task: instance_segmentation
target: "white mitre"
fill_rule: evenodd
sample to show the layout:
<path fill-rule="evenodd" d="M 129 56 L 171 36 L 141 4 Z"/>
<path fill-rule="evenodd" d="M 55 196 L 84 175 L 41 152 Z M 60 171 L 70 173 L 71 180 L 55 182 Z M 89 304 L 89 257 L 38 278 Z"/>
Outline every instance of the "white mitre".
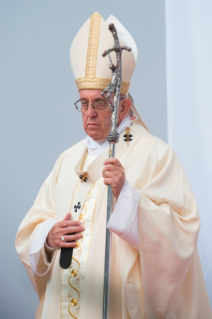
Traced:
<path fill-rule="evenodd" d="M 84 24 L 80 29 L 74 39 L 71 46 L 70 54 L 71 66 L 75 77 L 78 90 L 85 89 L 105 89 L 111 81 L 111 71 L 109 68 L 109 61 L 108 56 L 104 57 L 102 55 L 104 51 L 114 46 L 114 38 L 108 28 L 108 24 L 103 19 L 99 13 L 95 12 Z M 122 82 L 121 93 L 125 94 L 129 91 L 130 82 L 136 63 L 133 53 L 123 50 L 122 57 Z M 110 54 L 115 65 L 116 60 L 115 51 Z M 125 46 L 126 44 L 120 39 L 120 45 Z"/>
<path fill-rule="evenodd" d="M 112 14 L 106 21 L 106 23 L 99 13 L 95 12 L 83 25 L 78 32 L 73 40 L 70 51 L 70 58 L 72 70 L 75 77 L 77 87 L 79 91 L 83 89 L 97 89 L 104 90 L 111 81 L 112 73 L 109 67 L 109 61 L 108 56 L 104 57 L 102 55 L 104 51 L 114 46 L 114 38 L 108 28 L 108 24 L 112 23 L 115 25 L 119 38 L 120 46 L 128 46 L 131 48 L 131 52 L 124 50 L 122 52 L 122 80 L 121 93 L 127 94 L 129 90 L 131 80 L 136 64 L 138 52 L 136 44 L 129 32 L 124 27 Z M 133 103 L 131 107 L 139 122 L 148 130 L 140 115 L 136 109 Z M 116 57 L 115 52 L 111 52 L 110 54 L 114 64 L 116 64 Z"/>

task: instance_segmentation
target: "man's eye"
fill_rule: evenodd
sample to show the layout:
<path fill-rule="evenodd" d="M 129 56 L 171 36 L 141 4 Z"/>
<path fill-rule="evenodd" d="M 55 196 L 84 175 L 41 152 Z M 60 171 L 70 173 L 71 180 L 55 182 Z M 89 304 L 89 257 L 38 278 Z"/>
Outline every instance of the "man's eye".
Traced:
<path fill-rule="evenodd" d="M 83 106 L 87 106 L 89 104 L 85 101 L 81 101 L 81 103 Z"/>
<path fill-rule="evenodd" d="M 97 101 L 97 104 L 100 106 L 104 105 L 104 102 L 102 101 Z"/>

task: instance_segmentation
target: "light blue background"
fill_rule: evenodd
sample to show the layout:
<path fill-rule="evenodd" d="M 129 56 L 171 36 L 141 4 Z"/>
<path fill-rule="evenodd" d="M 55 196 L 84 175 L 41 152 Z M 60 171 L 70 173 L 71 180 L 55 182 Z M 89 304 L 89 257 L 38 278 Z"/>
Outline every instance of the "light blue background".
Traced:
<path fill-rule="evenodd" d="M 34 318 L 38 304 L 38 298 L 16 253 L 14 245 L 16 233 L 19 225 L 33 203 L 41 185 L 51 170 L 60 153 L 85 137 L 81 123 L 80 114 L 74 110 L 73 103 L 79 98 L 70 66 L 69 53 L 71 43 L 78 30 L 93 12 L 97 11 L 106 19 L 111 13 L 117 17 L 129 31 L 136 41 L 139 53 L 137 66 L 133 78 L 130 90 L 134 98 L 136 106 L 152 133 L 166 141 L 167 137 L 166 108 L 165 53 L 165 34 L 164 1 L 156 0 L 106 1 L 78 1 L 69 0 L 58 1 L 0 0 L 0 117 L 1 163 L 0 167 L 1 185 L 1 221 L 0 244 L 1 253 L 0 290 L 0 319 L 29 319 Z"/>

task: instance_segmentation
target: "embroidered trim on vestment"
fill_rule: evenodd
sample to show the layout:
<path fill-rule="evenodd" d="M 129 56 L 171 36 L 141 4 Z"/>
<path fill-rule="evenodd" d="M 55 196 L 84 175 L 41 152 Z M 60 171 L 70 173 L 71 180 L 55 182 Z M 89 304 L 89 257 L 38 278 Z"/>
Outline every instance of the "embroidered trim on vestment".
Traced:
<path fill-rule="evenodd" d="M 71 288 L 75 290 L 68 293 L 68 299 L 70 303 L 70 304 L 68 308 L 68 311 L 72 318 L 77 319 L 79 318 L 75 316 L 79 313 L 80 309 L 80 305 L 79 301 L 80 297 L 80 293 L 78 289 L 73 284 L 71 281 L 72 277 L 74 279 L 75 277 L 75 284 L 79 284 L 80 280 L 80 276 L 79 276 L 78 272 L 80 268 L 80 264 L 78 260 L 74 257 L 72 256 L 73 261 L 72 262 L 71 266 L 69 268 L 70 275 L 68 279 L 68 282 L 71 287 Z M 87 208 L 86 201 L 87 203 L 90 199 L 92 195 L 92 191 L 95 186 L 95 182 L 89 191 L 84 203 L 82 211 L 79 217 L 79 221 L 84 225 L 85 221 L 84 220 L 84 216 L 87 212 Z M 77 245 L 75 246 L 74 251 L 75 256 L 80 255 L 82 250 L 81 245 L 81 244 L 83 240 L 83 236 L 82 239 L 77 241 L 76 242 Z M 73 262 L 74 260 L 78 265 L 78 269 L 74 269 Z M 77 298 L 74 298 L 74 291 L 77 293 Z M 72 309 L 70 308 L 74 308 L 75 314 L 73 314 Z"/>
<path fill-rule="evenodd" d="M 61 319 L 62 319 L 62 315 L 63 317 L 62 312 L 62 296 L 63 282 L 63 278 L 64 270 L 62 270 L 61 279 L 61 285 L 60 300 L 60 309 Z M 76 198 L 81 184 L 79 184 L 77 188 L 76 193 L 74 197 L 74 202 Z M 73 318 L 76 319 L 78 318 Z"/>
<path fill-rule="evenodd" d="M 80 297 L 80 293 L 78 289 L 71 283 L 71 278 L 76 278 L 75 280 L 75 284 L 79 283 L 80 279 L 80 277 L 78 274 L 79 268 L 80 270 L 80 265 L 78 260 L 74 257 L 72 255 L 72 259 L 77 263 L 78 267 L 78 269 L 72 269 L 71 271 L 71 267 L 69 267 L 69 271 L 71 275 L 70 275 L 68 280 L 69 284 L 76 292 L 78 296 L 76 297 L 78 298 L 73 298 L 73 292 L 70 292 L 68 295 L 68 299 L 70 302 L 70 304 L 68 308 L 69 313 L 74 319 L 78 319 L 77 318 L 71 311 L 70 308 L 78 306 L 75 310 L 76 313 L 79 313 L 80 309 L 80 305 L 78 301 L 79 301 Z"/>
<path fill-rule="evenodd" d="M 90 240 L 88 249 L 87 260 L 88 260 L 89 253 L 90 249 L 91 242 L 93 229 L 94 216 L 94 212 L 96 207 L 96 203 L 101 187 L 103 183 L 104 179 L 102 178 L 101 184 L 100 184 L 98 192 L 96 196 L 95 202 L 94 205 L 92 212 L 92 218 L 91 231 Z"/>

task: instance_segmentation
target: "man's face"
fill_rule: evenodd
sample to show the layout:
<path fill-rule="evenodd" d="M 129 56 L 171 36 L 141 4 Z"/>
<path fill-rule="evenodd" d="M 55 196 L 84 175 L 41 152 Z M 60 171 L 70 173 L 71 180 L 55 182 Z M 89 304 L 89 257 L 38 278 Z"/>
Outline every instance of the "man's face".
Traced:
<path fill-rule="evenodd" d="M 110 131 L 111 125 L 111 113 L 109 105 L 107 105 L 106 109 L 101 113 L 97 113 L 90 104 L 89 107 L 86 113 L 82 113 L 82 117 L 84 129 L 87 134 L 88 135 L 96 141 L 102 140 L 106 138 L 108 135 Z M 106 99 L 101 95 L 102 90 L 95 90 L 91 89 L 93 90 L 81 90 L 80 93 L 80 99 L 84 99 L 85 100 L 89 103 L 93 103 L 94 101 L 101 100 L 107 103 Z"/>
<path fill-rule="evenodd" d="M 108 104 L 106 108 L 103 112 L 99 113 L 96 112 L 90 104 L 86 113 L 82 113 L 82 117 L 84 129 L 85 131 L 93 140 L 98 141 L 105 139 L 108 135 L 110 131 L 111 127 L 111 110 Z M 80 98 L 88 102 L 89 104 L 95 101 L 101 100 L 107 103 L 107 100 L 101 94 L 102 90 L 86 89 L 80 91 Z M 124 119 L 128 112 L 131 106 L 131 102 L 126 99 L 120 101 L 119 106 L 118 113 L 118 117 L 117 126 Z"/>

